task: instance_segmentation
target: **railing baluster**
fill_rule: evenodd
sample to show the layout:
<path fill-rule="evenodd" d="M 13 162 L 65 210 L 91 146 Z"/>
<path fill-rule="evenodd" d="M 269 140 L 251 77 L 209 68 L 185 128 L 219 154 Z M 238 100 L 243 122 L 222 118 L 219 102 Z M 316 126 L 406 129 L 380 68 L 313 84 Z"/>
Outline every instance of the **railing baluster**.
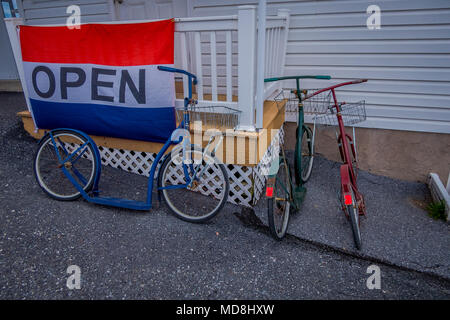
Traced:
<path fill-rule="evenodd" d="M 275 29 L 273 28 L 271 28 L 272 38 L 270 52 L 270 59 L 271 57 L 270 64 L 270 76 L 274 76 L 274 59 L 275 61 L 274 53 L 276 45 L 276 36 Z"/>
<path fill-rule="evenodd" d="M 265 76 L 266 78 L 270 76 L 270 71 L 268 67 L 269 65 L 270 53 L 269 49 L 270 51 L 270 29 L 266 29 L 266 34 L 265 53 Z"/>
<path fill-rule="evenodd" d="M 217 73 L 216 52 L 216 33 L 217 32 L 214 31 L 210 32 L 210 42 L 211 62 L 211 77 L 212 95 L 212 99 L 213 101 L 217 101 Z"/>
<path fill-rule="evenodd" d="M 279 55 L 281 45 L 280 41 L 281 37 L 280 35 L 281 29 L 282 28 L 278 27 L 275 29 L 276 37 L 276 44 L 274 50 L 274 58 L 275 56 L 274 63 L 274 74 L 277 74 L 278 76 L 279 68 L 279 60 L 280 62 Z"/>
<path fill-rule="evenodd" d="M 188 67 L 187 57 L 188 55 L 186 43 L 186 34 L 187 33 L 184 32 L 180 33 L 181 57 L 181 68 L 187 71 Z M 187 77 L 182 77 L 183 81 L 183 91 L 184 97 L 188 96 L 188 81 Z"/>
<path fill-rule="evenodd" d="M 227 31 L 226 34 L 226 100 L 230 102 L 232 101 L 232 35 L 231 31 Z"/>
<path fill-rule="evenodd" d="M 269 51 L 270 53 L 268 70 L 269 68 L 269 76 L 274 76 L 273 71 L 273 59 L 274 61 L 273 51 L 275 46 L 274 39 L 274 30 L 272 27 L 270 30 L 270 45 Z"/>
<path fill-rule="evenodd" d="M 196 68 L 197 77 L 198 81 L 196 89 L 197 87 L 198 100 L 203 100 L 203 82 L 202 67 L 201 46 L 201 42 L 200 40 L 201 36 L 200 32 L 195 32 L 195 40 L 194 38 L 195 44 Z"/>

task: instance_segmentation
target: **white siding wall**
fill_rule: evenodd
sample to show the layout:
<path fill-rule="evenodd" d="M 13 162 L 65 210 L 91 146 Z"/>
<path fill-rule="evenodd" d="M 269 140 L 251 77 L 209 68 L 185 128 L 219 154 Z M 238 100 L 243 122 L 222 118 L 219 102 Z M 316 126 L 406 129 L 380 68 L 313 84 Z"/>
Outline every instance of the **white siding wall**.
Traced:
<path fill-rule="evenodd" d="M 366 100 L 368 119 L 363 126 L 377 128 L 433 132 L 450 133 L 450 0 L 326 0 L 316 1 L 268 0 L 267 15 L 275 15 L 278 8 L 287 8 L 291 10 L 291 23 L 287 53 L 285 75 L 304 74 L 329 74 L 336 80 L 328 81 L 304 81 L 305 87 L 311 88 L 324 86 L 339 81 L 357 78 L 369 78 L 368 84 L 350 86 L 339 91 L 340 99 L 346 101 Z M 257 4 L 257 0 L 191 0 L 191 15 L 199 16 L 236 14 L 238 5 Z M 381 9 L 381 30 L 368 30 L 366 26 L 367 14 L 367 6 L 377 4 Z M 286 87 L 293 85 L 286 83 Z"/>
<path fill-rule="evenodd" d="M 109 0 L 40 0 L 23 0 L 17 2 L 25 19 L 26 24 L 42 24 L 60 24 L 65 23 L 69 14 L 66 13 L 67 7 L 73 4 L 79 5 L 81 10 L 81 23 L 100 22 L 113 20 L 111 7 L 113 3 Z"/>

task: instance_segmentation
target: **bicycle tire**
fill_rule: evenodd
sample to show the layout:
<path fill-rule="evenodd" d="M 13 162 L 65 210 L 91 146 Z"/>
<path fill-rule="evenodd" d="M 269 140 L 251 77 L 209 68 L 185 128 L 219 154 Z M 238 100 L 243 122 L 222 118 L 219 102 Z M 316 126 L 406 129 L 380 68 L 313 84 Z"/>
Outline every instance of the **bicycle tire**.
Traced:
<path fill-rule="evenodd" d="M 52 132 L 53 140 L 49 135 L 41 141 L 34 157 L 34 170 L 36 181 L 46 194 L 55 199 L 62 201 L 70 201 L 79 198 L 81 194 L 63 172 L 62 167 L 58 159 L 53 142 L 55 141 L 59 152 L 61 156 L 67 156 L 66 152 L 76 152 L 77 148 L 87 142 L 86 147 L 78 151 L 77 155 L 64 165 L 86 192 L 90 190 L 92 186 L 97 172 L 98 160 L 95 154 L 94 147 L 83 135 L 71 130 L 58 130 Z"/>
<path fill-rule="evenodd" d="M 202 169 L 206 166 L 205 172 L 197 179 L 201 179 L 191 188 L 163 189 L 160 190 L 169 209 L 176 217 L 188 222 L 197 223 L 202 223 L 211 219 L 217 215 L 226 203 L 229 191 L 229 184 L 228 175 L 224 166 L 217 158 L 206 152 L 205 155 L 210 163 L 207 167 L 207 162 L 203 160 L 201 163 L 192 163 L 194 171 L 200 165 L 197 173 L 202 172 Z M 182 164 L 181 148 L 176 148 L 166 157 L 160 168 L 160 174 L 158 174 L 158 186 L 162 188 L 183 184 L 186 184 L 184 172 Z M 185 151 L 190 154 L 191 159 L 195 159 L 199 160 L 204 151 L 201 147 L 194 146 Z M 197 157 L 192 157 L 193 153 L 197 154 Z M 190 168 L 189 176 L 193 174 Z M 211 187 L 216 187 L 212 192 Z M 209 173 L 209 179 L 206 174 Z"/>
<path fill-rule="evenodd" d="M 273 197 L 268 198 L 268 216 L 269 228 L 270 232 L 275 239 L 279 240 L 283 239 L 287 231 L 289 220 L 290 206 L 289 195 L 286 191 L 280 184 L 284 182 L 285 186 L 290 189 L 290 182 L 289 175 L 290 173 L 289 166 L 290 165 L 286 166 L 284 159 L 281 159 L 278 171 L 275 178 L 274 191 Z M 276 222 L 279 220 L 281 213 L 281 224 Z M 284 197 L 285 201 L 281 201 L 276 199 L 283 199 Z M 284 206 L 280 205 L 280 201 L 284 203 Z"/>
<path fill-rule="evenodd" d="M 346 206 L 348 215 L 350 216 L 350 220 L 352 229 L 352 231 L 354 242 L 358 250 L 360 250 L 362 246 L 361 234 L 360 230 L 359 219 L 359 211 L 355 202 L 355 196 L 353 190 L 351 191 L 352 199 L 352 204 Z"/>
<path fill-rule="evenodd" d="M 302 142 L 302 148 L 301 152 L 302 156 L 302 162 L 301 179 L 303 183 L 306 183 L 309 179 L 311 175 L 314 160 L 313 149 L 313 136 L 310 128 L 306 126 L 303 127 Z"/>

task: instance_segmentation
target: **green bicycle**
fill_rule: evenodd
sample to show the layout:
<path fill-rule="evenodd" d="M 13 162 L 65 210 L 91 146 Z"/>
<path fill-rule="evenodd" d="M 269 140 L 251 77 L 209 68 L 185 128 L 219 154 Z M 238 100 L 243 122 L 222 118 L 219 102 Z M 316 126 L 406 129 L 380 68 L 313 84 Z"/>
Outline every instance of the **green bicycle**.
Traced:
<path fill-rule="evenodd" d="M 293 79 L 296 79 L 296 90 L 290 90 L 290 97 L 280 99 L 286 104 L 291 102 L 298 113 L 294 159 L 294 182 L 292 178 L 290 165 L 286 157 L 283 144 L 280 145 L 280 151 L 272 161 L 270 166 L 266 188 L 266 196 L 268 200 L 268 214 L 269 228 L 271 233 L 275 239 L 280 240 L 285 236 L 289 221 L 289 214 L 291 209 L 298 210 L 303 202 L 306 192 L 306 188 L 302 185 L 307 182 L 311 174 L 314 157 L 314 131 L 304 124 L 304 107 L 302 97 L 302 93 L 305 97 L 308 91 L 300 89 L 300 79 L 319 79 L 328 80 L 332 77 L 320 75 L 314 76 L 307 75 L 305 76 L 292 76 L 269 78 L 265 79 L 264 82 L 269 82 Z M 322 101 L 316 105 L 323 106 L 327 104 Z M 313 107 L 310 111 L 314 112 L 318 112 Z M 330 99 L 327 95 L 321 99 Z"/>

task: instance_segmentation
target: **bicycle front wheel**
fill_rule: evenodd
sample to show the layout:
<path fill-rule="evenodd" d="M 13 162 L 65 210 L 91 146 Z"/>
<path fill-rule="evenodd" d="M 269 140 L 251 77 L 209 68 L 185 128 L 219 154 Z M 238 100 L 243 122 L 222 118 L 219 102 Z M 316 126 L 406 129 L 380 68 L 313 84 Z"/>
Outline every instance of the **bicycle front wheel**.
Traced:
<path fill-rule="evenodd" d="M 362 243 L 360 230 L 359 219 L 359 211 L 357 205 L 355 196 L 353 190 L 351 192 L 352 200 L 353 200 L 351 205 L 346 205 L 346 209 L 350 219 L 352 230 L 354 241 L 357 248 L 359 250 L 361 249 Z"/>
<path fill-rule="evenodd" d="M 76 200 L 81 194 L 63 172 L 64 166 L 71 176 L 82 186 L 83 190 L 87 191 L 91 188 L 96 175 L 97 165 L 97 159 L 94 152 L 94 146 L 83 136 L 71 130 L 59 130 L 52 133 L 42 140 L 36 153 L 34 163 L 34 170 L 36 179 L 40 187 L 50 196 L 58 200 Z M 70 159 L 61 164 L 60 159 Z"/>
<path fill-rule="evenodd" d="M 275 181 L 273 197 L 268 198 L 268 215 L 269 229 L 272 235 L 275 239 L 280 240 L 285 236 L 288 227 L 290 208 L 290 180 L 289 176 L 290 172 L 284 161 L 280 161 L 279 169 L 276 176 Z"/>
<path fill-rule="evenodd" d="M 314 158 L 313 151 L 313 135 L 309 127 L 304 126 L 303 130 L 302 139 L 302 147 L 301 154 L 302 158 L 301 163 L 302 166 L 301 177 L 303 183 L 306 183 L 309 179 L 311 175 Z"/>
<path fill-rule="evenodd" d="M 224 165 L 220 163 L 218 159 L 198 147 L 193 147 L 186 151 L 187 164 L 183 162 L 183 157 L 182 148 L 178 148 L 171 152 L 164 161 L 160 168 L 159 181 L 158 185 L 169 208 L 178 218 L 190 222 L 199 223 L 207 221 L 213 218 L 224 206 L 228 198 L 229 186 L 228 176 Z"/>

